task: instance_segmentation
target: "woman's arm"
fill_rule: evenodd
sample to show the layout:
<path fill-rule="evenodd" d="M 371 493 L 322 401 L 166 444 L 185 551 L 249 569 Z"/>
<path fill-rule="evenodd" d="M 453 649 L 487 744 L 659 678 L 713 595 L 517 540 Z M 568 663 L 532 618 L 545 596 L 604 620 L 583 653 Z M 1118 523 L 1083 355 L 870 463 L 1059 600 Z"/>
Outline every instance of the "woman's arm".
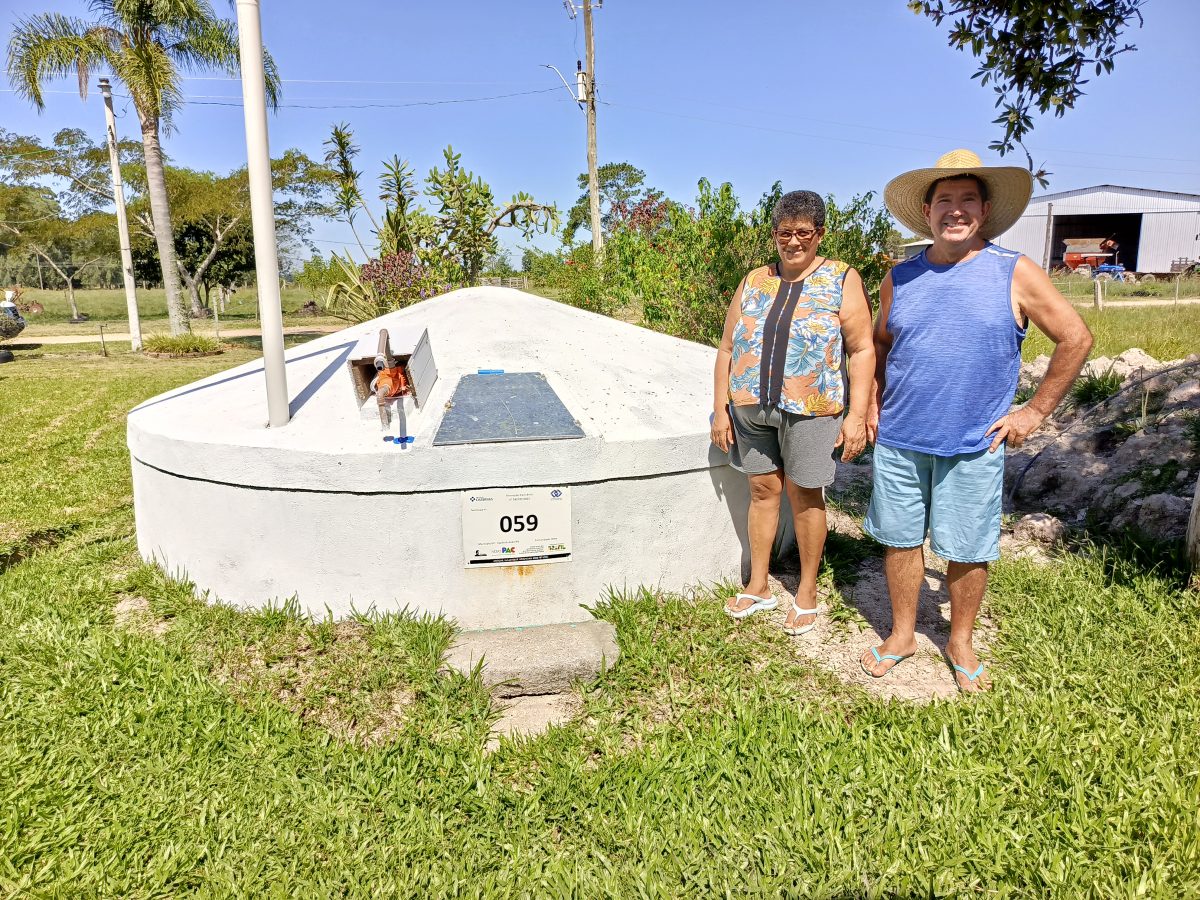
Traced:
<path fill-rule="evenodd" d="M 718 348 L 714 369 L 713 398 L 713 415 L 711 433 L 712 442 L 723 452 L 728 452 L 733 442 L 732 427 L 728 410 L 730 373 L 732 357 L 733 332 L 741 310 L 741 299 L 745 283 L 744 278 L 734 294 L 726 314 L 722 338 Z"/>
<path fill-rule="evenodd" d="M 873 381 L 875 374 L 875 357 L 869 301 L 860 274 L 852 267 L 847 273 L 843 282 L 842 303 L 840 314 L 843 343 L 847 353 L 850 384 L 850 404 L 836 446 L 843 446 L 843 461 L 850 461 L 861 453 L 867 441 L 867 414 L 873 391 Z"/>

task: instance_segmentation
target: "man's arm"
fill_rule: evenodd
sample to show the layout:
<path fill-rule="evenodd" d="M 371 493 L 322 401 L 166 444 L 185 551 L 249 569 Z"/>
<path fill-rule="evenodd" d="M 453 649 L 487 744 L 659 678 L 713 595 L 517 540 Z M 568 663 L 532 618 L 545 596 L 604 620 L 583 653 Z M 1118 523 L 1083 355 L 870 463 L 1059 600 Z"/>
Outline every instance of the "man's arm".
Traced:
<path fill-rule="evenodd" d="M 1004 416 L 991 425 L 986 434 L 995 434 L 990 449 L 993 453 L 1003 442 L 1016 448 L 1053 413 L 1071 386 L 1085 362 L 1093 343 L 1092 335 L 1080 315 L 1053 285 L 1044 271 L 1029 258 L 1022 256 L 1018 260 L 1013 277 L 1012 298 L 1017 311 L 1038 327 L 1055 345 L 1047 371 L 1034 396 L 1023 406 Z"/>
<path fill-rule="evenodd" d="M 886 363 L 888 353 L 892 345 L 892 337 L 886 328 L 893 295 L 892 275 L 890 271 L 881 283 L 879 312 L 874 326 L 873 335 L 875 364 L 874 383 L 869 395 L 869 399 L 866 423 L 868 441 L 873 444 L 876 442 L 885 381 Z"/>

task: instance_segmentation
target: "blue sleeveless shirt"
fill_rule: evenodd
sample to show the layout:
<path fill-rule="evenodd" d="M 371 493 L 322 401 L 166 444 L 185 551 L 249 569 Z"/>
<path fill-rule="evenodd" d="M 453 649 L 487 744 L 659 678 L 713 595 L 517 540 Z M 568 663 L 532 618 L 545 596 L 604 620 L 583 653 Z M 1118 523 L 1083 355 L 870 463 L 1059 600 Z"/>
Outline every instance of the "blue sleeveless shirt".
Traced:
<path fill-rule="evenodd" d="M 924 252 L 892 269 L 893 295 L 886 328 L 894 340 L 887 356 L 878 440 L 887 446 L 944 456 L 976 452 L 990 445 L 986 429 L 1010 410 L 1018 383 L 1021 344 L 1027 331 L 1015 321 L 1011 303 L 1011 282 L 1019 254 L 990 244 L 966 262 L 941 266 L 929 262 Z"/>

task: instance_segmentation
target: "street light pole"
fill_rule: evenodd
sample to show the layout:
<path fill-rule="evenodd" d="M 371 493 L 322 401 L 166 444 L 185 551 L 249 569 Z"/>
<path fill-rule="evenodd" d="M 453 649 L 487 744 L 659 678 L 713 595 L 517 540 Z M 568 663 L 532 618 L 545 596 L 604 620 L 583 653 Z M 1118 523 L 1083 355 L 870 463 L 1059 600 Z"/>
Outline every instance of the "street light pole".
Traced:
<path fill-rule="evenodd" d="M 142 350 L 142 342 L 139 313 L 137 303 L 127 214 L 121 176 L 110 82 L 106 77 L 98 80 L 105 108 L 107 138 L 114 195 L 114 202 L 118 227 L 123 280 L 127 303 L 129 330 L 131 337 L 131 348 L 135 353 Z"/>
<path fill-rule="evenodd" d="M 236 0 L 240 61 L 257 284 L 268 410 L 269 427 L 281 427 L 290 420 L 284 353 L 284 343 L 267 124 L 266 93 L 259 0 Z"/>
<path fill-rule="evenodd" d="M 601 229 L 596 132 L 596 89 L 594 35 L 592 20 L 592 0 L 583 0 L 583 12 L 587 67 L 586 77 L 587 93 L 587 148 L 590 212 L 593 252 L 595 264 L 599 266 L 603 260 L 603 238 Z"/>

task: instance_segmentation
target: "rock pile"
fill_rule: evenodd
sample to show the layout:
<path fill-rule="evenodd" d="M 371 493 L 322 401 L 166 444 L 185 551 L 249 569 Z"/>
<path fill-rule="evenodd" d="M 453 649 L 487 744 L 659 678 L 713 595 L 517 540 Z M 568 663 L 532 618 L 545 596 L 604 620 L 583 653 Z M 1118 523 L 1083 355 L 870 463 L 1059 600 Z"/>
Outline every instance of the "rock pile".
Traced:
<path fill-rule="evenodd" d="M 1010 453 L 1006 461 L 1008 489 L 1015 507 L 1055 513 L 1071 524 L 1094 524 L 1135 531 L 1159 540 L 1181 540 L 1185 535 L 1200 464 L 1200 355 L 1161 363 L 1136 347 L 1112 359 L 1103 357 L 1089 362 L 1080 378 L 1099 378 L 1113 374 L 1121 379 L 1120 389 L 1109 398 L 1087 405 L 1075 405 L 1069 398 L 1021 450 Z M 1050 361 L 1043 355 L 1021 367 L 1020 388 L 1026 391 L 1038 385 Z"/>

